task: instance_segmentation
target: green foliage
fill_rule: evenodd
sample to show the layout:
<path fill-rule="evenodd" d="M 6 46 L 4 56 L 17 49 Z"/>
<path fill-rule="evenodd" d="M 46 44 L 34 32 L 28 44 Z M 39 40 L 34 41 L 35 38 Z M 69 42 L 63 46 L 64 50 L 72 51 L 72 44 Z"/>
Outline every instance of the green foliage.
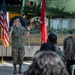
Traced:
<path fill-rule="evenodd" d="M 75 13 L 75 0 L 46 0 L 47 8 L 51 9 L 51 8 L 59 10 L 59 11 L 71 14 Z"/>
<path fill-rule="evenodd" d="M 33 29 L 31 29 L 30 33 L 32 34 L 36 34 L 40 33 L 40 29 L 39 26 L 34 27 Z"/>
<path fill-rule="evenodd" d="M 51 17 L 52 16 L 57 16 L 60 17 L 58 16 L 62 17 L 60 16 L 69 17 L 75 17 L 75 0 L 46 0 L 46 8 L 47 6 L 46 11 L 47 16 Z M 33 15 L 38 15 L 39 17 L 41 10 L 41 5 L 43 0 L 32 0 L 33 2 L 34 3 L 33 6 L 30 6 L 30 2 L 31 0 L 25 0 L 23 11 L 25 13 Z M 20 2 L 21 5 L 19 5 L 19 4 L 15 6 L 14 4 L 9 4 L 12 3 L 13 0 L 10 2 L 8 2 L 10 3 L 6 5 L 7 9 L 7 11 L 12 12 L 16 12 L 20 13 L 21 11 L 22 5 L 23 1 L 22 3 L 23 0 L 21 0 L 21 4 Z M 10 0 L 5 0 L 8 1 Z M 0 4 L 1 6 L 1 1 Z M 16 1 L 17 0 L 15 0 L 15 1 Z M 0 9 L 1 9 L 1 8 L 0 7 Z"/>
<path fill-rule="evenodd" d="M 75 28 L 73 29 L 61 29 L 63 28 L 59 29 L 50 28 L 48 32 L 53 32 L 57 34 L 75 34 Z"/>

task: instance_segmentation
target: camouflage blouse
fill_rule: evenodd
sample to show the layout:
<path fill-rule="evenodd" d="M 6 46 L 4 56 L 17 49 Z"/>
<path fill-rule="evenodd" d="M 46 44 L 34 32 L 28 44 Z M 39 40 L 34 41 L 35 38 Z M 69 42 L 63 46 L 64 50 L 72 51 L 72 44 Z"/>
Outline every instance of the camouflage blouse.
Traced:
<path fill-rule="evenodd" d="M 27 32 L 27 30 L 22 26 L 21 25 L 17 27 L 15 25 L 13 26 L 12 37 L 12 45 L 21 45 L 19 46 L 24 45 L 23 34 L 24 36 Z"/>

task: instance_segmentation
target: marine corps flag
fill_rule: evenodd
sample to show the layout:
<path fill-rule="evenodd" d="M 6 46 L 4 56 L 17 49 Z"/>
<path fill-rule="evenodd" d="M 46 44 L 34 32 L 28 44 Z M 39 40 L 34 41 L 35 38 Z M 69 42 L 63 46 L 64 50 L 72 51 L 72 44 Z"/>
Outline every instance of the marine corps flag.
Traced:
<path fill-rule="evenodd" d="M 40 25 L 41 37 L 42 43 L 46 43 L 47 41 L 47 32 L 46 19 L 46 0 L 42 0 L 42 7 L 40 20 Z"/>

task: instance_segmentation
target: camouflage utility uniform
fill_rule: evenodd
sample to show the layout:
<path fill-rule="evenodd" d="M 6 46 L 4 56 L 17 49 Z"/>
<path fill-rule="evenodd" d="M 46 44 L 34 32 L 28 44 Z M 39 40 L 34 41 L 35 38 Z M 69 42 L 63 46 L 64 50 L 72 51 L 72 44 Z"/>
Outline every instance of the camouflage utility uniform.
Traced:
<path fill-rule="evenodd" d="M 66 58 L 65 54 L 59 47 L 55 46 L 55 51 L 61 58 L 63 62 L 66 62 Z"/>
<path fill-rule="evenodd" d="M 12 45 L 11 43 L 12 51 L 13 63 L 14 65 L 18 64 L 22 64 L 23 63 L 23 59 L 25 54 L 24 45 L 24 41 L 23 43 L 24 39 L 23 41 L 23 35 L 27 33 L 26 29 L 22 26 L 21 25 L 17 27 L 15 25 L 13 26 L 12 37 Z"/>

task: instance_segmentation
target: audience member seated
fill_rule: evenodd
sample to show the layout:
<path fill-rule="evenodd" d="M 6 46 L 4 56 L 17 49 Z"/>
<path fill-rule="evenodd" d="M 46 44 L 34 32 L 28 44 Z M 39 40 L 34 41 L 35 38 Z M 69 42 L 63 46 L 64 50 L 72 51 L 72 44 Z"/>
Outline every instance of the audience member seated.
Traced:
<path fill-rule="evenodd" d="M 32 64 L 29 66 L 28 70 L 23 73 L 23 75 L 69 75 L 64 64 L 61 59 L 55 52 L 51 51 L 42 51 L 38 53 L 34 56 Z"/>
<path fill-rule="evenodd" d="M 53 44 L 55 47 L 55 52 L 60 56 L 64 63 L 66 62 L 66 57 L 64 53 L 57 45 L 57 35 L 53 34 L 55 33 L 50 33 L 48 36 L 48 42 Z"/>
<path fill-rule="evenodd" d="M 43 51 L 54 51 L 55 53 L 55 48 L 53 44 L 51 43 L 43 43 L 40 48 L 40 49 L 35 52 L 34 57 L 38 52 Z"/>
<path fill-rule="evenodd" d="M 74 64 L 75 64 L 75 37 L 71 36 L 68 36 L 68 37 L 64 39 L 64 51 L 67 58 L 67 63 L 66 63 L 68 71 L 70 72 L 70 66 Z"/>

